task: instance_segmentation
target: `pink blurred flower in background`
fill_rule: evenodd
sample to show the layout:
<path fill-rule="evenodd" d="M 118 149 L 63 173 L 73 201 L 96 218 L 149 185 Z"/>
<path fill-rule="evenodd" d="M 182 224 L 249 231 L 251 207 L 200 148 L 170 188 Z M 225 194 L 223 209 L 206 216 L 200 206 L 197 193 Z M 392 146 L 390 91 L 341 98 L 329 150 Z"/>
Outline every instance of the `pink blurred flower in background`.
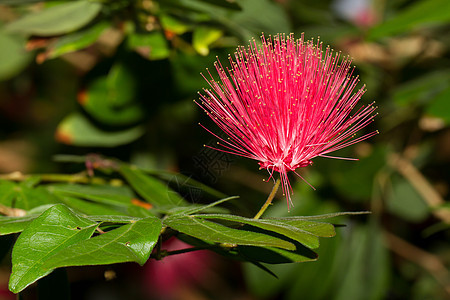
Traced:
<path fill-rule="evenodd" d="M 144 276 L 145 288 L 150 295 L 159 299 L 173 299 L 190 298 L 185 295 L 197 293 L 195 289 L 209 284 L 210 285 L 218 278 L 211 270 L 215 263 L 215 258 L 210 251 L 204 250 L 191 252 L 168 256 L 161 260 L 150 260 L 144 267 Z M 173 238 L 163 242 L 163 249 L 167 251 L 172 251 L 189 248 L 189 245 L 177 239 Z"/>
<path fill-rule="evenodd" d="M 272 177 L 274 172 L 279 172 L 283 191 L 290 206 L 292 189 L 286 173 L 295 170 L 312 164 L 312 159 L 316 157 L 340 158 L 326 155 L 329 153 L 352 145 L 375 135 L 375 131 L 356 137 L 356 133 L 373 121 L 375 107 L 371 104 L 359 108 L 352 114 L 353 110 L 365 91 L 365 86 L 353 92 L 359 81 L 358 77 L 352 77 L 353 70 L 350 59 L 336 54 L 328 47 L 323 51 L 321 42 L 305 41 L 303 35 L 297 40 L 290 34 L 266 38 L 262 35 L 262 45 L 258 45 L 254 40 L 248 48 L 239 47 L 233 57 L 228 57 L 232 67 L 225 70 L 219 60 L 214 64 L 221 80 L 217 82 L 208 70 L 210 80 L 205 77 L 212 89 L 204 89 L 204 93 L 200 93 L 201 101 L 197 103 L 220 128 L 227 134 L 229 138 L 222 138 L 205 128 L 209 132 L 219 139 L 217 150 L 257 160 L 261 168 L 267 169 Z"/>

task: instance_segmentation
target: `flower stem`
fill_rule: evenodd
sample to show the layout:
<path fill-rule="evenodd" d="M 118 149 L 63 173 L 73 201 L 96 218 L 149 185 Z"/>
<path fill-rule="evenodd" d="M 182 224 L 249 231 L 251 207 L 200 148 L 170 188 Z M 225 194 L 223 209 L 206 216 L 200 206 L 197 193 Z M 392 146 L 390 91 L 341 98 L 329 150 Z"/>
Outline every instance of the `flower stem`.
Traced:
<path fill-rule="evenodd" d="M 259 219 L 266 210 L 267 209 L 270 204 L 271 206 L 272 201 L 276 194 L 280 185 L 281 181 L 280 179 L 277 179 L 273 188 L 266 201 L 259 211 L 258 212 L 253 219 Z"/>

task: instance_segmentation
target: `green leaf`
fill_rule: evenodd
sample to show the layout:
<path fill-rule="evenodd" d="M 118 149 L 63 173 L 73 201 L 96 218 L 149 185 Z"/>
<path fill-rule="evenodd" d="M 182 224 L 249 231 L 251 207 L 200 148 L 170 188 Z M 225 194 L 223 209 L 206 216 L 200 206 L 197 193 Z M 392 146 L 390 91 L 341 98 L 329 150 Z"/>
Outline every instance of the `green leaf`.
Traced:
<path fill-rule="evenodd" d="M 351 257 L 352 252 L 336 253 L 337 244 L 339 245 L 343 236 L 348 236 L 347 232 L 351 227 L 336 228 L 337 235 L 332 238 L 321 239 L 321 243 L 320 248 L 315 251 L 319 255 L 318 260 L 313 263 L 303 263 L 299 264 L 291 263 L 280 263 L 282 259 L 286 260 L 286 256 L 280 256 L 277 263 L 277 257 L 273 254 L 268 257 L 274 260 L 267 263 L 271 263 L 270 270 L 274 272 L 280 279 L 276 280 L 249 264 L 243 265 L 246 284 L 253 295 L 257 298 L 275 298 L 279 293 L 283 293 L 284 298 L 293 300 L 302 299 L 333 299 L 333 293 L 327 293 L 330 287 L 333 289 L 339 289 L 339 285 L 329 281 L 340 278 L 344 268 L 337 269 L 334 263 L 335 257 Z M 285 219 L 296 219 L 305 220 L 300 214 L 309 214 L 305 219 L 312 221 L 330 218 L 327 222 L 343 222 L 338 218 L 344 213 L 336 213 L 321 215 L 317 215 L 318 212 L 333 212 L 339 208 L 331 201 L 323 201 L 317 193 L 303 183 L 299 182 L 296 186 L 293 186 L 294 194 L 300 195 L 298 203 L 294 206 L 292 211 L 287 213 L 285 203 L 279 202 L 274 204 L 267 213 L 272 216 L 287 215 L 294 215 Z M 317 185 L 317 177 L 311 176 L 310 180 Z M 336 217 L 336 221 L 331 219 Z"/>
<path fill-rule="evenodd" d="M 408 105 L 427 102 L 433 98 L 442 91 L 447 88 L 450 83 L 450 70 L 445 69 L 443 70 L 439 70 L 427 73 L 417 78 L 408 81 L 401 85 L 396 88 L 392 94 L 392 98 L 394 102 L 398 104 L 403 106 Z"/>
<path fill-rule="evenodd" d="M 194 194 L 198 190 L 203 191 L 209 195 L 219 198 L 226 198 L 227 195 L 208 186 L 183 174 L 171 171 L 155 169 L 146 169 L 140 168 L 140 170 L 147 174 L 165 181 L 170 185 L 175 185 L 177 190 L 189 191 L 191 190 Z M 84 164 L 87 158 L 86 156 L 70 155 L 56 155 L 52 158 L 56 161 L 60 162 L 79 163 Z"/>
<path fill-rule="evenodd" d="M 129 215 L 135 217 L 146 217 L 154 215 L 149 209 L 150 204 L 134 198 L 134 193 L 126 187 L 122 186 L 98 185 L 59 184 L 47 186 L 47 188 L 60 198 L 63 203 L 76 210 L 84 214 L 103 215 Z"/>
<path fill-rule="evenodd" d="M 314 249 L 319 247 L 319 237 L 315 233 L 323 234 L 321 236 L 331 237 L 335 235 L 334 228 L 332 224 L 314 222 L 310 221 L 301 221 L 281 219 L 258 219 L 258 220 L 232 215 L 206 214 L 204 215 L 194 215 L 197 218 L 224 220 L 246 224 L 257 227 L 261 229 L 272 231 L 299 242 L 309 248 Z"/>
<path fill-rule="evenodd" d="M 131 223 L 84 241 L 78 243 L 59 252 L 48 261 L 45 266 L 47 268 L 54 268 L 66 266 L 99 265 L 127 262 L 136 262 L 142 265 L 147 261 L 153 248 L 157 242 L 162 228 L 161 221 L 155 217 L 149 217 L 138 221 L 131 221 Z"/>
<path fill-rule="evenodd" d="M 37 186 L 41 181 L 41 177 L 37 175 L 30 175 L 32 176 L 27 176 L 24 180 L 19 183 L 20 187 L 21 186 L 32 188 Z"/>
<path fill-rule="evenodd" d="M 188 207 L 184 207 L 184 212 L 181 213 L 180 211 L 175 208 L 171 210 L 170 210 L 168 214 L 174 214 L 176 210 L 176 214 L 186 214 L 184 215 L 194 214 L 190 211 L 194 210 L 199 211 L 203 213 L 216 214 L 230 214 L 230 210 L 226 208 L 212 205 L 213 206 L 207 205 L 192 204 Z M 229 197 L 232 198 L 239 198 L 237 197 Z"/>
<path fill-rule="evenodd" d="M 64 205 L 53 206 L 33 221 L 29 225 L 22 233 L 15 244 L 12 253 L 12 273 L 10 278 L 9 287 L 11 291 L 18 293 L 35 281 L 50 273 L 52 269 L 42 267 L 46 260 L 63 249 L 78 242 L 89 238 L 93 234 L 98 224 L 74 213 Z"/>
<path fill-rule="evenodd" d="M 128 223 L 140 220 L 142 218 L 119 215 L 89 215 L 85 217 L 93 221 L 100 222 L 119 223 Z"/>
<path fill-rule="evenodd" d="M 135 79 L 133 75 L 124 64 L 119 63 L 114 65 L 111 69 L 107 77 L 100 77 L 93 81 L 84 92 L 79 94 L 79 102 L 89 115 L 101 123 L 114 126 L 130 125 L 139 121 L 143 118 L 143 110 L 137 103 L 133 102 L 135 97 Z"/>
<path fill-rule="evenodd" d="M 240 197 L 238 196 L 231 196 L 214 202 L 206 205 L 192 205 L 189 207 L 183 207 L 182 209 L 178 209 L 178 207 L 174 208 L 168 213 L 172 214 L 185 214 L 185 215 L 189 214 L 193 214 L 198 212 L 207 210 L 216 206 L 220 204 L 234 199 L 238 199 Z"/>
<path fill-rule="evenodd" d="M 153 176 L 158 177 L 167 181 L 175 184 L 181 189 L 185 188 L 190 189 L 199 189 L 203 191 L 212 196 L 219 198 L 226 198 L 227 195 L 208 186 L 185 175 L 179 173 L 161 170 L 151 170 L 145 169 L 144 172 Z"/>
<path fill-rule="evenodd" d="M 285 253 L 278 254 L 270 252 L 265 255 L 268 257 L 262 256 L 265 252 L 260 253 L 255 251 L 255 256 L 249 256 L 249 259 L 261 256 L 261 260 L 271 264 L 270 269 L 278 276 L 279 280 L 273 280 L 273 278 L 248 264 L 243 264 L 246 284 L 253 295 L 258 299 L 268 299 L 275 298 L 277 294 L 282 293 L 286 295 L 282 298 L 295 300 L 300 299 L 333 299 L 333 296 L 327 296 L 326 292 L 329 287 L 329 278 L 334 279 L 339 278 L 342 273 L 342 269 L 336 270 L 332 261 L 336 255 L 336 243 L 340 241 L 341 237 L 324 240 L 319 251 L 319 258 L 312 264 L 306 263 L 283 263 L 289 260 L 295 261 L 295 257 L 288 256 L 290 251 L 289 250 L 285 257 Z M 307 261 L 309 254 L 305 256 L 301 254 L 297 259 L 301 262 L 302 257 Z M 338 288 L 338 285 L 333 285 L 333 288 Z M 310 259 L 314 259 L 312 255 Z M 294 290 L 296 293 L 292 295 Z"/>
<path fill-rule="evenodd" d="M 143 172 L 137 168 L 122 164 L 119 171 L 122 175 L 138 194 L 142 196 L 146 200 L 150 203 L 157 206 L 184 206 L 188 203 L 180 196 L 176 192 L 172 191 L 169 187 L 158 180 L 152 177 L 147 175 Z"/>
<path fill-rule="evenodd" d="M 70 34 L 59 37 L 54 45 L 52 46 L 48 55 L 48 58 L 55 58 L 64 54 L 77 51 L 85 48 L 95 43 L 100 36 L 109 25 L 107 22 L 100 22 L 84 30 L 80 31 Z"/>
<path fill-rule="evenodd" d="M 239 3 L 243 10 L 229 16 L 228 12 L 219 20 L 224 24 L 231 29 L 234 30 L 241 35 L 243 40 L 248 40 L 264 32 L 264 34 L 274 34 L 282 32 L 288 33 L 293 31 L 292 30 L 287 13 L 281 5 L 275 2 L 268 0 L 241 0 Z"/>
<path fill-rule="evenodd" d="M 201 0 L 199 1 L 203 2 L 217 6 L 232 10 L 241 10 L 241 7 L 236 2 L 238 1 L 234 0 Z"/>
<path fill-rule="evenodd" d="M 327 175 L 330 179 L 332 183 L 336 186 L 340 193 L 348 199 L 356 201 L 365 201 L 371 197 L 372 195 L 373 184 L 374 178 L 379 171 L 386 163 L 386 157 L 388 153 L 387 148 L 383 146 L 377 146 L 379 147 L 374 147 L 370 154 L 362 158 L 356 163 L 333 160 L 329 159 L 322 163 L 328 163 L 330 171 Z M 345 167 L 345 172 L 341 172 L 339 168 Z"/>
<path fill-rule="evenodd" d="M 131 34 L 128 38 L 128 47 L 136 51 L 144 57 L 153 60 L 157 60 L 164 59 L 168 57 L 170 53 L 166 40 L 162 32 L 152 32 L 147 34 L 135 33 Z"/>
<path fill-rule="evenodd" d="M 144 218 L 151 216 L 155 216 L 157 212 L 156 213 L 153 209 L 149 209 L 141 206 L 132 205 L 127 208 L 127 215 L 128 215 L 133 217 Z"/>
<path fill-rule="evenodd" d="M 281 32 L 288 32 L 292 31 L 289 21 L 289 17 L 281 5 L 269 0 L 240 0 L 239 5 L 242 9 L 238 11 L 230 13 L 229 9 L 223 8 L 212 4 L 211 1 L 177 0 L 176 4 L 184 8 L 184 13 L 182 17 L 192 15 L 185 12 L 193 11 L 203 13 L 197 14 L 190 18 L 197 22 L 201 21 L 205 21 L 206 14 L 206 20 L 212 20 L 215 22 L 221 23 L 243 40 L 248 40 L 261 33 L 274 34 Z"/>
<path fill-rule="evenodd" d="M 26 210 L 29 210 L 43 205 L 59 203 L 60 202 L 58 198 L 51 194 L 44 188 L 40 186 L 36 188 L 31 188 L 21 185 L 19 185 L 14 189 L 16 193 L 16 197 L 13 202 L 13 207 Z"/>
<path fill-rule="evenodd" d="M 77 197 L 82 198 L 101 203 L 119 206 L 127 206 L 131 205 L 131 201 L 133 197 L 132 192 L 128 189 L 124 187 L 119 187 L 107 185 L 92 185 L 70 184 L 55 184 L 47 187 L 50 192 L 60 195 Z"/>
<path fill-rule="evenodd" d="M 13 233 L 17 233 L 22 231 L 39 215 L 26 215 L 28 216 L 18 217 L 0 217 L 0 235 L 5 235 Z"/>
<path fill-rule="evenodd" d="M 333 224 L 321 222 L 314 221 L 300 220 L 294 220 L 287 218 L 279 218 L 277 219 L 271 219 L 269 220 L 263 219 L 264 222 L 270 222 L 274 221 L 276 225 L 277 224 L 285 224 L 306 232 L 318 237 L 334 237 L 336 234 L 335 229 Z"/>
<path fill-rule="evenodd" d="M 108 74 L 107 79 L 108 98 L 105 99 L 109 102 L 111 107 L 118 109 L 128 104 L 132 101 L 134 94 L 135 87 L 135 83 L 136 79 L 131 71 L 126 64 L 122 63 L 115 63 L 112 67 Z"/>
<path fill-rule="evenodd" d="M 25 41 L 22 37 L 12 36 L 0 32 L 0 45 L 2 45 L 0 48 L 0 81 L 12 78 L 21 72 L 31 60 L 31 55 L 24 49 Z"/>
<path fill-rule="evenodd" d="M 16 196 L 16 184 L 12 182 L 4 180 L 0 181 L 0 204 L 2 204 L 8 207 L 12 207 L 13 201 Z"/>
<path fill-rule="evenodd" d="M 295 250 L 295 246 L 291 243 L 287 241 L 268 235 L 251 231 L 234 229 L 215 223 L 191 216 L 172 216 L 164 220 L 165 224 L 175 230 L 208 242 L 220 243 L 228 245 L 245 245 L 252 246 L 275 247 L 291 250 Z"/>
<path fill-rule="evenodd" d="M 204 56 L 208 55 L 210 50 L 209 51 L 209 46 L 217 40 L 223 35 L 223 31 L 209 27 L 199 27 L 194 30 L 192 44 L 195 50 L 200 54 Z"/>
<path fill-rule="evenodd" d="M 34 215 L 38 216 L 44 212 L 51 207 L 57 204 L 55 203 L 51 203 L 49 204 L 45 204 L 37 206 L 31 209 L 26 211 L 26 214 L 29 215 Z M 58 200 L 60 200 L 59 197 Z"/>
<path fill-rule="evenodd" d="M 116 209 L 117 207 L 110 206 L 102 204 L 92 203 L 93 202 L 83 200 L 78 198 L 65 196 L 60 196 L 61 201 L 71 208 L 81 213 L 89 215 L 123 215 L 123 213 Z"/>
<path fill-rule="evenodd" d="M 237 10 L 237 11 L 241 10 L 240 4 L 237 4 L 235 0 L 201 0 L 197 1 L 187 0 L 166 0 L 160 4 L 167 6 L 172 10 L 177 9 L 183 9 L 184 11 L 188 10 L 192 10 L 196 11 L 205 6 L 211 7 L 213 9 L 221 9 L 227 12 L 230 10 Z"/>
<path fill-rule="evenodd" d="M 81 1 L 74 1 L 53 6 L 44 9 L 38 12 L 29 14 L 7 25 L 5 30 L 31 35 L 48 36 L 59 35 L 74 31 L 84 26 L 94 19 L 101 10 L 102 6 L 99 2 L 87 1 L 79 0 Z"/>
<path fill-rule="evenodd" d="M 191 95 L 196 92 L 198 87 L 203 85 L 204 79 L 200 76 L 192 76 L 193 73 L 200 73 L 204 71 L 204 67 L 199 67 L 202 66 L 213 65 L 214 61 L 212 55 L 204 57 L 199 55 L 194 55 L 181 52 L 176 55 L 170 58 L 170 63 L 171 71 L 174 77 L 174 86 L 181 95 Z"/>
<path fill-rule="evenodd" d="M 167 206 L 169 207 L 161 206 L 155 207 L 154 210 L 161 214 L 170 215 L 186 215 L 194 213 L 191 211 L 203 211 L 206 213 L 216 213 L 225 214 L 229 213 L 229 210 L 225 208 L 206 205 L 195 204 L 191 204 L 187 206 Z"/>
<path fill-rule="evenodd" d="M 414 188 L 409 182 L 402 178 L 394 177 L 392 181 L 392 188 L 387 197 L 386 202 L 387 210 L 392 213 L 406 220 L 414 222 L 420 222 L 425 220 L 429 216 L 430 212 L 430 208 L 418 192 Z"/>
<path fill-rule="evenodd" d="M 66 117 L 58 126 L 56 133 L 56 138 L 59 142 L 70 145 L 90 147 L 112 147 L 127 144 L 141 137 L 144 133 L 143 127 L 138 126 L 123 130 L 117 131 L 105 131 L 96 127 L 87 119 L 82 114 L 73 113 Z"/>
<path fill-rule="evenodd" d="M 160 19 L 161 24 L 164 29 L 177 34 L 180 35 L 186 32 L 190 29 L 190 26 L 181 22 L 181 21 L 168 15 L 162 15 L 161 14 Z"/>
<path fill-rule="evenodd" d="M 444 120 L 447 125 L 449 125 L 450 123 L 450 86 L 447 87 L 447 88 L 436 96 L 431 103 L 427 108 L 427 113 L 432 115 L 432 116 L 440 118 Z"/>
<path fill-rule="evenodd" d="M 368 38 L 372 39 L 376 39 L 392 35 L 409 31 L 420 26 L 431 24 L 443 24 L 450 20 L 450 2 L 446 0 L 424 0 L 417 2 L 413 2 L 413 4 L 400 12 L 394 17 L 369 30 Z"/>
<path fill-rule="evenodd" d="M 383 299 L 388 291 L 392 284 L 390 277 L 391 269 L 389 262 L 389 253 L 383 243 L 384 238 L 379 226 L 372 220 L 371 224 L 355 227 L 341 246 L 340 259 L 338 266 L 339 270 L 337 274 L 342 274 L 342 270 L 345 270 L 345 276 L 340 276 L 335 279 L 339 289 L 332 288 L 333 299 L 339 300 L 356 299 L 366 299 L 370 300 Z M 349 253 L 353 254 L 351 256 L 345 255 Z"/>

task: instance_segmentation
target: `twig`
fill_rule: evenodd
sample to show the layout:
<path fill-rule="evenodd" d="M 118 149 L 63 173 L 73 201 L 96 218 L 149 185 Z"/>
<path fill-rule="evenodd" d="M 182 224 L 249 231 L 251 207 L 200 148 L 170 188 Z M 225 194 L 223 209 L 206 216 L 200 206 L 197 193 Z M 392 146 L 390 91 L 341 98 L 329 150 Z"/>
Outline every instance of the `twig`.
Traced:
<path fill-rule="evenodd" d="M 16 208 L 11 208 L 6 206 L 2 204 L 0 204 L 0 214 L 2 214 L 6 216 L 17 217 L 25 216 L 26 215 L 26 211 L 22 209 Z"/>
<path fill-rule="evenodd" d="M 450 224 L 450 211 L 441 209 L 438 208 L 446 202 L 441 196 L 427 180 L 419 170 L 408 160 L 404 158 L 397 154 L 392 154 L 389 159 L 389 164 L 393 167 L 402 175 L 409 181 L 416 190 L 423 198 L 428 205 L 432 210 L 433 215 L 434 215 L 445 223 Z"/>
<path fill-rule="evenodd" d="M 36 176 L 40 178 L 40 181 L 47 182 L 58 182 L 81 183 L 87 183 L 102 184 L 106 184 L 107 182 L 105 179 L 97 177 L 91 177 L 87 176 L 83 173 L 73 174 L 40 174 L 26 175 L 20 172 L 13 172 L 8 174 L 0 174 L 0 179 L 15 181 L 23 181 L 33 176 Z"/>

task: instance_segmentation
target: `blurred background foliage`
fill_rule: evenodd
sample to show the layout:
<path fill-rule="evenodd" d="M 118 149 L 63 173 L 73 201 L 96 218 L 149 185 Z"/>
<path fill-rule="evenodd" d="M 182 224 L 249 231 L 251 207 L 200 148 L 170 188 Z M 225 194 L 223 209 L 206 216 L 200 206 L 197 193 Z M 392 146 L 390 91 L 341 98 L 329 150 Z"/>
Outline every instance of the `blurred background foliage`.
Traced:
<path fill-rule="evenodd" d="M 206 258 L 192 257 L 177 262 L 171 272 L 163 268 L 167 281 L 155 280 L 152 263 L 142 269 L 127 265 L 110 268 L 72 268 L 69 275 L 76 292 L 73 299 L 122 299 L 122 295 L 143 299 L 156 297 L 182 299 L 238 299 L 450 299 L 450 205 L 448 201 L 450 176 L 450 64 L 449 59 L 450 1 L 446 0 L 314 0 L 134 0 L 64 1 L 0 0 L 0 172 L 44 173 L 80 171 L 80 167 L 53 161 L 56 154 L 83 155 L 93 153 L 116 157 L 148 169 L 178 171 L 224 192 L 242 197 L 233 204 L 239 215 L 252 216 L 273 186 L 262 181 L 269 176 L 253 162 L 235 157 L 223 157 L 204 152 L 203 144 L 214 143 L 214 138 L 197 125 L 199 121 L 212 127 L 203 112 L 192 102 L 198 90 L 207 85 L 199 73 L 211 66 L 217 55 L 224 63 L 237 45 L 247 45 L 249 39 L 265 34 L 294 32 L 297 37 L 316 38 L 353 57 L 357 72 L 368 90 L 362 102 L 378 101 L 379 116 L 368 131 L 379 129 L 380 135 L 337 154 L 361 158 L 359 162 L 316 159 L 313 166 L 299 171 L 318 191 L 299 180 L 295 183 L 294 208 L 288 213 L 282 196 L 268 212 L 273 215 L 306 215 L 339 211 L 371 210 L 372 216 L 341 219 L 347 226 L 339 229 L 337 238 L 323 241 L 318 262 L 270 266 L 280 279 L 276 279 L 251 265 L 230 264 L 214 256 Z M 5 259 L 0 275 L 0 299 L 14 299 L 6 292 L 10 259 Z M 172 272 L 191 262 L 195 271 Z M 189 196 L 194 201 L 210 201 L 200 193 Z M 168 281 L 172 288 L 164 288 Z"/>

